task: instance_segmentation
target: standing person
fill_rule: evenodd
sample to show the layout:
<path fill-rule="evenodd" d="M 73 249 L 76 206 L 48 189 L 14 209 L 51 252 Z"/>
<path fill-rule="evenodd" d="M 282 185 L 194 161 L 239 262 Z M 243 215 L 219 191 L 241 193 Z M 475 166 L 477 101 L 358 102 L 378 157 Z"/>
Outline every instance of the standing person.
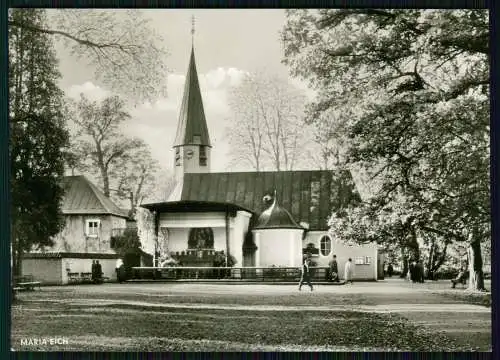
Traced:
<path fill-rule="evenodd" d="M 91 281 L 94 282 L 95 282 L 96 278 L 97 271 L 96 268 L 96 260 L 94 260 L 92 261 L 91 272 Z"/>
<path fill-rule="evenodd" d="M 336 255 L 334 254 L 332 259 L 329 263 L 329 280 L 336 282 L 340 281 L 339 280 L 338 273 L 338 265 L 336 257 Z"/>
<path fill-rule="evenodd" d="M 416 265 L 415 261 L 412 261 L 409 266 L 409 277 L 412 282 L 415 282 L 416 280 L 415 273 L 416 273 L 415 269 L 415 265 Z"/>
<path fill-rule="evenodd" d="M 393 267 L 391 263 L 390 262 L 387 269 L 387 273 L 389 277 L 392 277 L 394 271 Z"/>
<path fill-rule="evenodd" d="M 115 269 L 117 277 L 117 281 L 120 283 L 121 283 L 125 280 L 124 277 L 124 266 L 123 262 L 121 258 L 119 258 L 116 263 Z"/>
<path fill-rule="evenodd" d="M 352 260 L 353 259 L 349 258 L 345 265 L 345 274 L 344 272 L 345 282 L 348 283 L 348 282 L 352 285 L 353 283 L 354 267 L 353 263 L 352 265 Z"/>
<path fill-rule="evenodd" d="M 313 287 L 310 280 L 310 259 L 308 258 L 306 258 L 302 266 L 302 270 L 301 277 L 298 290 L 301 291 L 301 288 L 304 282 L 308 283 L 307 284 L 311 289 L 311 291 L 313 291 Z"/>
<path fill-rule="evenodd" d="M 99 284 L 103 282 L 102 275 L 103 277 L 102 267 L 98 260 L 96 260 L 96 266 L 95 264 L 96 270 L 96 279 L 95 277 L 96 283 L 100 283 Z"/>
<path fill-rule="evenodd" d="M 419 260 L 416 265 L 417 270 L 417 274 L 416 281 L 422 283 L 424 283 L 424 272 L 425 272 L 423 264 L 421 260 Z"/>

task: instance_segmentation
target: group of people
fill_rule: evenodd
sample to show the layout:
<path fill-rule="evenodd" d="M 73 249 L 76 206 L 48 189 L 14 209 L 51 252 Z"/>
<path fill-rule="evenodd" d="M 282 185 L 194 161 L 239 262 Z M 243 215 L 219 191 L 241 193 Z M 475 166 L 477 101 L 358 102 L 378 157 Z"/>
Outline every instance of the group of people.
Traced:
<path fill-rule="evenodd" d="M 311 260 L 308 255 L 304 260 L 301 270 L 301 278 L 299 284 L 299 292 L 305 282 L 310 288 L 313 292 L 313 286 L 311 282 L 311 272 L 310 268 L 311 264 Z M 330 281 L 339 282 L 338 262 L 335 253 L 329 263 L 329 267 L 326 273 L 327 280 Z M 354 266 L 352 262 L 352 258 L 349 258 L 345 265 L 344 272 L 345 283 L 353 284 Z"/>
<path fill-rule="evenodd" d="M 417 260 L 419 261 L 413 261 L 409 264 L 408 279 L 415 283 L 417 282 L 420 283 L 424 283 L 424 276 L 425 274 L 424 267 L 421 260 Z"/>
<path fill-rule="evenodd" d="M 93 260 L 91 270 L 91 278 L 93 283 L 99 284 L 103 282 L 103 274 L 102 267 L 98 260 Z"/>

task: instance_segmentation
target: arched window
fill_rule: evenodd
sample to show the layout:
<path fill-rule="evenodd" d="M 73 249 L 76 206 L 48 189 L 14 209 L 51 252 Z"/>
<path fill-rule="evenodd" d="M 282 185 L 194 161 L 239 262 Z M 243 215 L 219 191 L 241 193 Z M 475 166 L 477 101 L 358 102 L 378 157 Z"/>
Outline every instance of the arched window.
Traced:
<path fill-rule="evenodd" d="M 189 233 L 188 246 L 189 249 L 214 249 L 214 241 L 213 230 L 210 228 L 192 228 Z"/>
<path fill-rule="evenodd" d="M 327 235 L 325 235 L 321 237 L 320 242 L 320 249 L 321 255 L 325 256 L 329 256 L 332 250 L 332 242 L 329 236 Z"/>

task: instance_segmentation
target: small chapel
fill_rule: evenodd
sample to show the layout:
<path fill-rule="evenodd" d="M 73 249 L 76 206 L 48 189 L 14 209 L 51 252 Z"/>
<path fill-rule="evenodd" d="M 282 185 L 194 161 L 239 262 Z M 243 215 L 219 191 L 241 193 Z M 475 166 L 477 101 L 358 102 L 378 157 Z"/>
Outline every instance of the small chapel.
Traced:
<path fill-rule="evenodd" d="M 339 276 L 343 276 L 343 265 L 350 257 L 355 265 L 355 279 L 375 280 L 382 265 L 378 255 L 377 244 L 348 245 L 329 232 L 328 220 L 332 212 L 360 199 L 350 171 L 344 170 L 236 172 L 211 172 L 211 144 L 196 67 L 194 46 L 192 46 L 174 143 L 174 170 L 176 182 L 175 188 L 166 201 L 140 205 L 153 213 L 155 234 L 170 257 L 187 266 L 210 266 L 217 251 L 234 257 L 237 267 L 300 267 L 305 254 L 309 255 L 317 266 L 327 266 L 333 255 L 337 256 L 340 271 Z M 160 254 L 156 253 L 155 258 L 157 267 Z"/>

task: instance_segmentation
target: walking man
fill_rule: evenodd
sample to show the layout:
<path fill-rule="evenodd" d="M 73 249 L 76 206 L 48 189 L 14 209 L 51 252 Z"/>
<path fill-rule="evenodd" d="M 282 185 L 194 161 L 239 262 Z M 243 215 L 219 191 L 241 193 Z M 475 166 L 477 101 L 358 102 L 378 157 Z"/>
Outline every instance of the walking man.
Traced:
<path fill-rule="evenodd" d="M 313 287 L 310 280 L 310 259 L 308 258 L 306 258 L 302 266 L 301 279 L 300 278 L 299 289 L 297 290 L 301 291 L 301 288 L 304 282 L 308 283 L 307 284 L 311 289 L 311 291 L 313 291 Z"/>
<path fill-rule="evenodd" d="M 349 258 L 345 265 L 345 274 L 344 272 L 345 280 L 346 284 L 349 283 L 352 285 L 353 283 L 354 267 L 352 263 L 352 259 L 350 258 Z"/>
<path fill-rule="evenodd" d="M 340 281 L 339 280 L 338 273 L 338 265 L 336 257 L 336 256 L 334 253 L 332 260 L 330 260 L 329 265 L 329 280 L 336 282 Z"/>

